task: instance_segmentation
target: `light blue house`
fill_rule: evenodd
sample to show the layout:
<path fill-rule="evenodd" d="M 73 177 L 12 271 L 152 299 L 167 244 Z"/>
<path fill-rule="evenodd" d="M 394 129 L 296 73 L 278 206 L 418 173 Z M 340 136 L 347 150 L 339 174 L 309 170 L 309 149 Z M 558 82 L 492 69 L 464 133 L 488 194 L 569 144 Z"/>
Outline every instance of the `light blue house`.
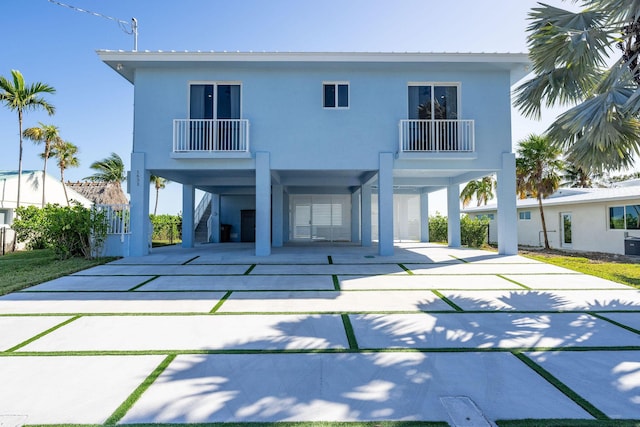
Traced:
<path fill-rule="evenodd" d="M 362 246 L 371 246 L 376 231 L 380 256 L 394 254 L 394 223 L 407 211 L 394 206 L 394 196 L 413 194 L 419 201 L 419 239 L 428 241 L 428 193 L 445 188 L 448 192 L 449 246 L 460 246 L 459 184 L 493 173 L 498 177 L 500 253 L 517 253 L 515 158 L 511 148 L 511 86 L 525 75 L 529 60 L 525 54 L 427 53 L 270 53 L 98 51 L 100 58 L 135 86 L 134 130 L 129 187 L 132 214 L 130 255 L 148 254 L 149 174 L 158 175 L 183 185 L 183 246 L 190 247 L 195 244 L 195 188 L 207 192 L 208 241 L 255 241 L 255 254 L 264 256 L 289 241 L 319 240 L 360 242 Z"/>

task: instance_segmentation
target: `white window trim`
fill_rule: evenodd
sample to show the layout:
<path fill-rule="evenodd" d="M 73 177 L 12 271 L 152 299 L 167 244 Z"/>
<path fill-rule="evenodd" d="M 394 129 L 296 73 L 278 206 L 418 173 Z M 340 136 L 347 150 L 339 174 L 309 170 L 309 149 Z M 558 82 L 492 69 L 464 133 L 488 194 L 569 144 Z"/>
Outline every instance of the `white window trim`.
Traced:
<path fill-rule="evenodd" d="M 191 104 L 190 97 L 191 89 L 191 85 L 214 85 L 214 109 L 213 113 L 214 117 L 217 117 L 217 85 L 240 85 L 240 117 L 243 118 L 243 107 L 244 103 L 243 98 L 244 93 L 243 86 L 241 81 L 223 81 L 195 80 L 191 81 L 191 80 L 187 82 L 187 86 L 186 90 L 187 94 L 186 98 L 187 100 L 187 118 L 191 118 L 190 108 Z"/>
<path fill-rule="evenodd" d="M 346 110 L 350 109 L 351 105 L 350 81 L 323 81 L 322 85 L 321 104 L 323 109 L 328 110 Z M 335 107 L 326 107 L 324 104 L 324 89 L 326 85 L 333 85 L 336 87 L 335 94 Z M 348 104 L 347 107 L 338 107 L 338 85 L 347 85 L 347 100 Z"/>
<path fill-rule="evenodd" d="M 523 211 L 519 211 L 518 214 L 518 220 L 523 221 L 531 221 L 531 211 L 529 210 L 525 210 Z M 522 218 L 521 215 L 522 214 L 526 213 L 527 211 L 529 214 L 529 218 Z"/>
<path fill-rule="evenodd" d="M 453 86 L 457 88 L 457 110 L 458 120 L 462 120 L 463 114 L 462 109 L 461 94 L 462 82 L 447 82 L 429 81 L 427 82 L 408 82 L 406 87 L 419 86 L 432 86 L 430 87 L 439 86 Z M 407 98 L 404 104 L 408 105 L 408 89 L 405 94 Z M 433 103 L 433 95 L 432 97 L 432 105 Z"/>

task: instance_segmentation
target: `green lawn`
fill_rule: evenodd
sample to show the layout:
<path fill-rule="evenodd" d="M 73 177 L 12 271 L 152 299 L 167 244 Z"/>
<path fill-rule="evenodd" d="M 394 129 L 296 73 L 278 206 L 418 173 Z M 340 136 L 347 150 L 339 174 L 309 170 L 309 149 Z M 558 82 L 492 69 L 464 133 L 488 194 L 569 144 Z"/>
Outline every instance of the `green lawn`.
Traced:
<path fill-rule="evenodd" d="M 587 258 L 582 256 L 561 255 L 549 254 L 536 254 L 526 253 L 524 256 L 544 262 L 566 268 L 583 273 L 588 274 L 632 286 L 640 289 L 640 263 L 627 262 L 623 261 L 607 261 Z"/>
<path fill-rule="evenodd" d="M 114 260 L 116 258 L 102 258 L 90 260 L 79 258 L 72 258 L 65 260 L 58 260 L 53 251 L 48 249 L 42 250 L 22 251 L 10 253 L 0 257 L 0 295 L 4 295 L 19 290 L 50 280 Z"/>

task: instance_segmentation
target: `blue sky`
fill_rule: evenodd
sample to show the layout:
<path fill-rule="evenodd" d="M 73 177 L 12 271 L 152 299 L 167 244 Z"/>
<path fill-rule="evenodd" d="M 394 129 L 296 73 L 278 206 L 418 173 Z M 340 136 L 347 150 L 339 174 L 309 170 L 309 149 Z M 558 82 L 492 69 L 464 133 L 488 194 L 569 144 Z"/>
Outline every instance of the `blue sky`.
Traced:
<path fill-rule="evenodd" d="M 537 2 L 530 0 L 455 0 L 447 2 L 432 0 L 224 0 L 61 0 L 62 3 L 128 21 L 134 16 L 139 22 L 138 50 L 317 51 L 526 52 L 526 14 Z M 114 21 L 69 9 L 44 0 L 5 0 L 3 4 L 2 49 L 0 56 L 0 74 L 9 78 L 11 69 L 21 70 L 27 82 L 41 81 L 55 87 L 58 92 L 45 98 L 58 109 L 51 118 L 42 112 L 28 112 L 24 119 L 25 128 L 41 122 L 58 126 L 62 137 L 79 147 L 80 167 L 66 170 L 64 175 L 73 182 L 92 174 L 89 164 L 116 152 L 123 158 L 128 169 L 132 141 L 133 87 L 100 61 L 95 51 L 99 49 L 133 49 L 133 38 L 120 29 Z M 0 107 L 0 142 L 3 154 L 0 158 L 0 170 L 18 169 L 18 131 L 17 114 Z M 542 132 L 555 114 L 549 111 L 540 123 L 514 116 L 514 143 L 533 132 Z M 160 192 L 159 213 L 178 213 L 181 209 L 181 187 L 175 183 Z M 42 168 L 41 149 L 26 140 L 22 163 L 25 170 Z M 432 197 L 431 210 L 446 211 L 443 195 Z M 547 4 L 575 8 L 570 1 L 546 0 Z M 56 177 L 59 173 L 54 164 L 50 171 Z"/>

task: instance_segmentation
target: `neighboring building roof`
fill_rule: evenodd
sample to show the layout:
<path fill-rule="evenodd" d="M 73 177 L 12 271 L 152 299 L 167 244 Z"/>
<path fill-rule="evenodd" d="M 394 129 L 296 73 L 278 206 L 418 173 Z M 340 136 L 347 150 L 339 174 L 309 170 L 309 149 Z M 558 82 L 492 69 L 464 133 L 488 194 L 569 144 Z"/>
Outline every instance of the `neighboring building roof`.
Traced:
<path fill-rule="evenodd" d="M 519 70 L 519 78 L 524 77 L 529 71 L 530 60 L 527 53 L 482 53 L 406 52 L 251 52 L 181 51 L 134 51 L 97 50 L 98 54 L 103 61 L 133 84 L 134 78 L 134 69 L 144 67 L 151 67 L 167 66 L 171 63 L 189 64 L 218 63 L 222 62 L 231 63 L 299 63 L 303 62 L 328 63 L 429 63 L 442 64 L 463 63 L 489 66 L 494 69 L 498 68 L 513 70 Z"/>
<path fill-rule="evenodd" d="M 612 202 L 633 199 L 640 199 L 640 181 L 634 184 L 629 181 L 617 183 L 618 187 L 610 188 L 562 188 L 556 191 L 554 194 L 543 200 L 543 206 L 574 204 L 578 204 L 594 202 Z M 497 210 L 497 205 L 494 203 L 484 206 L 464 208 L 462 212 L 467 213 L 493 211 Z M 528 198 L 526 199 L 517 200 L 517 207 L 521 208 L 538 207 L 538 199 Z"/>
<path fill-rule="evenodd" d="M 0 180 L 3 180 L 14 179 L 18 177 L 18 171 L 16 170 L 1 170 L 0 173 Z M 23 170 L 21 175 L 27 175 L 38 172 L 42 172 L 41 171 L 29 170 Z"/>
<path fill-rule="evenodd" d="M 111 205 L 120 204 L 128 204 L 129 202 L 121 186 L 120 182 L 67 182 L 67 187 L 74 190 L 96 204 L 107 204 Z"/>

